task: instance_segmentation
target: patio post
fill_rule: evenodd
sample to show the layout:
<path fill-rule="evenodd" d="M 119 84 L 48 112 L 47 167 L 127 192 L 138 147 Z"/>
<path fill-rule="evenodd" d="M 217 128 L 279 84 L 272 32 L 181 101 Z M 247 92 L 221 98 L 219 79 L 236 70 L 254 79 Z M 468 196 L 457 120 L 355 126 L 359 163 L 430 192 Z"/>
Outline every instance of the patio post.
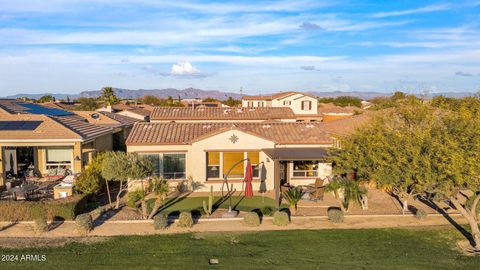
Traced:
<path fill-rule="evenodd" d="M 281 199 L 280 196 L 280 161 L 278 160 L 274 160 L 274 181 L 275 199 L 275 206 L 278 208 L 280 208 Z"/>
<path fill-rule="evenodd" d="M 3 187 L 5 184 L 5 180 L 6 176 L 4 163 L 5 163 L 4 159 L 4 155 L 3 148 L 4 147 L 0 146 L 0 187 Z"/>

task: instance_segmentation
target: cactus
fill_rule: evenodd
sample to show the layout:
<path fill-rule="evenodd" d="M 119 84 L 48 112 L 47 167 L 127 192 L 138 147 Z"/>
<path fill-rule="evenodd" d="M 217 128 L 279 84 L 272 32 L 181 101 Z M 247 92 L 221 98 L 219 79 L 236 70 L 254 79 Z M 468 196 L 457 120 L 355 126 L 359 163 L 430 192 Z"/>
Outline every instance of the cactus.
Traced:
<path fill-rule="evenodd" d="M 203 200 L 203 209 L 205 213 L 209 216 L 212 214 L 213 208 L 212 209 L 213 201 L 213 186 L 211 186 L 209 198 L 208 196 L 208 206 L 205 200 Z"/>

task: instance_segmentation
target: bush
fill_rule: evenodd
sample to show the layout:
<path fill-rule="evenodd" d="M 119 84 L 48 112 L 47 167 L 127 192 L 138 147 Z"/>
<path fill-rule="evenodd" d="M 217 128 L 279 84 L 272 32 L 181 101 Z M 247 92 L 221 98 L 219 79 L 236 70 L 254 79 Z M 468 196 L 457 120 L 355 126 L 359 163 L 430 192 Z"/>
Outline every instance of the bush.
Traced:
<path fill-rule="evenodd" d="M 272 215 L 274 211 L 272 207 L 268 206 L 266 206 L 262 208 L 261 211 L 261 212 L 263 216 L 270 216 Z"/>
<path fill-rule="evenodd" d="M 289 217 L 287 213 L 282 211 L 276 211 L 273 216 L 273 223 L 278 226 L 287 226 L 289 223 L 290 222 Z"/>
<path fill-rule="evenodd" d="M 92 160 L 92 161 L 84 171 L 80 174 L 76 180 L 74 185 L 77 190 L 85 194 L 90 194 L 97 193 L 102 188 L 105 183 L 105 179 L 101 176 L 101 167 L 105 154 L 103 153 L 98 153 Z"/>
<path fill-rule="evenodd" d="M 260 220 L 259 215 L 255 212 L 248 212 L 244 217 L 244 223 L 249 226 L 259 226 L 260 224 Z"/>
<path fill-rule="evenodd" d="M 127 194 L 127 198 L 126 205 L 129 207 L 133 208 L 137 208 L 137 202 L 139 202 L 141 200 L 142 196 L 142 191 L 138 190 L 134 191 L 132 191 Z"/>
<path fill-rule="evenodd" d="M 337 207 L 330 207 L 327 212 L 328 216 L 328 220 L 335 223 L 342 223 L 344 220 L 344 213 Z"/>
<path fill-rule="evenodd" d="M 422 209 L 417 209 L 415 213 L 415 217 L 420 220 L 421 220 L 425 219 L 428 215 L 426 211 Z"/>
<path fill-rule="evenodd" d="M 154 229 L 157 230 L 163 229 L 167 228 L 168 224 L 168 217 L 166 214 L 162 213 L 161 213 L 154 216 L 153 221 Z"/>
<path fill-rule="evenodd" d="M 189 228 L 193 226 L 194 223 L 193 220 L 191 212 L 181 212 L 179 216 L 178 225 L 180 227 L 185 227 Z"/>
<path fill-rule="evenodd" d="M 78 215 L 75 220 L 75 221 L 77 228 L 79 231 L 87 233 L 93 229 L 93 221 L 91 215 L 88 213 L 83 213 L 85 214 Z"/>
<path fill-rule="evenodd" d="M 38 216 L 40 212 L 44 211 L 47 220 L 52 220 L 55 218 L 60 218 L 66 220 L 71 220 L 75 219 L 75 216 L 83 212 L 85 208 L 86 202 L 88 200 L 88 196 L 84 195 L 77 195 L 56 200 L 39 202 L 33 201 L 0 201 L 0 221 L 32 221 Z"/>
<path fill-rule="evenodd" d="M 48 225 L 47 220 L 45 216 L 41 217 L 39 217 L 35 218 L 34 222 L 35 226 L 35 231 L 40 232 L 47 232 L 48 230 Z"/>

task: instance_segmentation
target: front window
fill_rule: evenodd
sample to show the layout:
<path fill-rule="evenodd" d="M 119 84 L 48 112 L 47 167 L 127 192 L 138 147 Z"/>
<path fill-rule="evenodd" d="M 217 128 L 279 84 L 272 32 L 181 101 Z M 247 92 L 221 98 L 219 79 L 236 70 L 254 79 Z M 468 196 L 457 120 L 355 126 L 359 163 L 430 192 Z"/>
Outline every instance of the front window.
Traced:
<path fill-rule="evenodd" d="M 293 164 L 293 177 L 317 177 L 318 175 L 318 161 L 294 161 Z"/>
<path fill-rule="evenodd" d="M 46 169 L 48 170 L 48 174 L 53 176 L 54 175 L 65 175 L 67 171 L 72 169 L 73 149 L 69 148 L 46 148 Z"/>
<path fill-rule="evenodd" d="M 291 105 L 291 101 L 287 100 L 285 100 L 284 102 L 283 100 L 283 105 Z"/>
<path fill-rule="evenodd" d="M 207 160 L 207 179 L 214 179 L 222 177 L 228 174 L 228 178 L 244 178 L 245 167 L 247 163 L 247 158 L 249 159 L 251 164 L 253 168 L 253 177 L 259 177 L 259 151 L 253 151 L 251 152 L 207 152 L 206 156 Z"/>
<path fill-rule="evenodd" d="M 223 155 L 223 173 L 224 177 L 228 173 L 230 178 L 243 178 L 244 176 L 244 162 L 236 163 L 244 159 L 244 152 L 224 152 Z"/>
<path fill-rule="evenodd" d="M 185 179 L 186 173 L 186 153 L 153 153 L 151 154 L 139 154 L 142 156 L 146 157 L 150 159 L 153 165 L 153 175 L 157 176 L 161 176 L 166 179 Z"/>
<path fill-rule="evenodd" d="M 163 177 L 167 179 L 185 179 L 185 154 L 164 154 L 163 157 Z"/>

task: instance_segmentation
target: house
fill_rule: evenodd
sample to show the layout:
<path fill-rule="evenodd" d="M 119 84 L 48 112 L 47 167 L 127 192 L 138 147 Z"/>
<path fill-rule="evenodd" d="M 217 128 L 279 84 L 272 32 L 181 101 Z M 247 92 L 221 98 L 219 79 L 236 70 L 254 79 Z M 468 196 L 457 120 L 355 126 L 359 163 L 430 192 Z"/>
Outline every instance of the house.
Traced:
<path fill-rule="evenodd" d="M 134 104 L 119 103 L 113 105 L 100 108 L 95 111 L 101 112 L 105 112 L 114 113 L 143 121 L 149 121 L 151 112 L 152 112 L 154 107 L 146 104 L 140 104 L 142 105 Z"/>
<path fill-rule="evenodd" d="M 317 110 L 318 102 L 317 98 L 313 95 L 297 92 L 293 92 L 282 92 L 270 95 L 246 96 L 242 96 L 242 107 L 286 107 L 291 108 L 293 112 L 297 115 L 309 115 L 314 116 L 318 114 Z"/>
<path fill-rule="evenodd" d="M 268 120 L 272 121 L 272 120 L 284 122 L 296 122 L 296 116 L 290 108 L 284 107 L 267 107 L 245 108 L 240 107 L 234 108 L 202 107 L 157 107 L 152 111 L 150 122 L 203 122 L 207 123 L 220 122 L 233 122 L 237 123 L 242 122 L 262 122 Z"/>
<path fill-rule="evenodd" d="M 329 176 L 332 172 L 332 166 L 327 157 L 328 149 L 336 146 L 337 140 L 328 132 L 323 123 L 306 123 L 271 121 L 261 122 L 236 122 L 176 122 L 172 123 L 162 122 L 136 122 L 126 142 L 128 152 L 133 152 L 150 158 L 155 166 L 155 174 L 163 177 L 174 184 L 189 178 L 203 185 L 198 191 L 208 191 L 212 186 L 215 191 L 226 190 L 226 184 L 231 185 L 238 191 L 243 190 L 243 184 L 245 168 L 248 158 L 254 169 L 253 189 L 258 191 L 263 183 L 267 190 L 275 190 L 276 198 L 280 198 L 280 187 L 287 184 L 296 185 L 312 184 L 316 178 Z"/>
<path fill-rule="evenodd" d="M 64 110 L 46 107 L 36 104 L 11 100 L 0 100 L 0 187 L 11 179 L 24 178 L 60 178 L 69 173 L 74 174 L 80 172 L 84 166 L 88 164 L 97 151 L 113 150 L 113 127 L 91 124 L 80 116 Z"/>
<path fill-rule="evenodd" d="M 181 103 L 186 107 L 223 107 L 225 108 L 230 107 L 220 102 L 216 101 L 212 101 L 208 102 L 204 101 L 186 101 L 182 100 Z"/>
<path fill-rule="evenodd" d="M 324 122 L 328 122 L 337 120 L 342 119 L 349 118 L 356 114 L 356 113 L 360 113 L 363 109 L 353 106 L 347 106 L 343 107 L 335 105 L 331 103 L 323 103 L 318 106 L 318 112 L 322 117 L 322 121 Z"/>

